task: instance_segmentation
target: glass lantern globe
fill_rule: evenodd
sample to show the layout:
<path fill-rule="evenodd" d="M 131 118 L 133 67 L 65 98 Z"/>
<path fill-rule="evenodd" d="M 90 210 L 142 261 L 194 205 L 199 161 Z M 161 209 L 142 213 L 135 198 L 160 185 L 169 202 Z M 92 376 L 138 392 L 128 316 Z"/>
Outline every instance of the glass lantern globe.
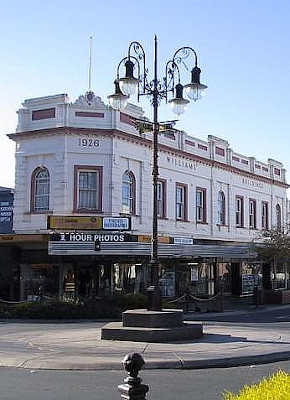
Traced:
<path fill-rule="evenodd" d="M 207 86 L 200 83 L 191 83 L 186 85 L 185 84 L 184 88 L 187 95 L 191 100 L 196 101 L 202 98 L 204 95 L 207 88 Z"/>
<path fill-rule="evenodd" d="M 207 88 L 207 86 L 203 84 L 200 83 L 200 78 L 201 70 L 197 65 L 192 69 L 191 74 L 191 82 L 188 84 L 184 86 L 187 95 L 191 100 L 196 101 L 203 97 Z"/>
<path fill-rule="evenodd" d="M 173 98 L 175 99 L 170 100 L 169 103 L 173 113 L 179 115 L 184 113 L 187 109 L 189 101 L 185 99 Z"/>
<path fill-rule="evenodd" d="M 189 101 L 183 98 L 183 87 L 180 83 L 176 85 L 175 90 L 176 88 L 176 93 L 175 98 L 171 99 L 168 103 L 169 103 L 171 108 L 174 113 L 178 115 L 182 114 L 187 110 L 187 106 L 189 102 Z"/>
<path fill-rule="evenodd" d="M 133 77 L 125 77 L 120 79 L 119 80 L 119 86 L 122 93 L 127 96 L 130 95 L 136 94 L 138 90 L 138 86 L 139 82 L 138 79 L 137 79 Z"/>
<path fill-rule="evenodd" d="M 108 96 L 109 101 L 112 108 L 116 110 L 120 110 L 126 107 L 126 106 L 128 102 L 128 96 L 126 96 L 121 93 L 122 94 L 115 94 Z"/>
<path fill-rule="evenodd" d="M 123 94 L 120 89 L 119 84 L 117 80 L 116 79 L 114 83 L 115 85 L 115 93 L 107 97 L 109 100 L 110 104 L 113 109 L 118 110 L 125 108 L 127 104 L 129 98 L 130 97 Z"/>
<path fill-rule="evenodd" d="M 126 69 L 125 77 L 118 80 L 119 86 L 122 93 L 127 96 L 130 95 L 137 93 L 139 81 L 135 78 L 133 73 L 134 71 L 134 63 L 129 59 L 126 61 L 125 66 L 125 71 Z"/>

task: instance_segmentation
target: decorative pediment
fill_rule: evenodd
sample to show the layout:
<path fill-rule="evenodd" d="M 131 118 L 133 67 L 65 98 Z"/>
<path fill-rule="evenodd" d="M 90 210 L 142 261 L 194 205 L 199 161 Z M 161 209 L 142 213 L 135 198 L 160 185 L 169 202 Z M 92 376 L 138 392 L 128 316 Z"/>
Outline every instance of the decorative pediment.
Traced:
<path fill-rule="evenodd" d="M 107 107 L 99 96 L 95 96 L 93 92 L 89 92 L 88 94 L 82 95 L 80 95 L 74 103 L 71 103 L 72 106 L 76 105 L 77 106 L 81 106 L 93 108 L 103 109 L 107 109 Z"/>

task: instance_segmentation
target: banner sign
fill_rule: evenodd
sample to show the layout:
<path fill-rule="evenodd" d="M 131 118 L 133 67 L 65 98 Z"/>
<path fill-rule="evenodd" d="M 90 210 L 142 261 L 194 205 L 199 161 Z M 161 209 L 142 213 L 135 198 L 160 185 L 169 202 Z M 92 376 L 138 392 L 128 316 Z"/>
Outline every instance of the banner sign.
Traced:
<path fill-rule="evenodd" d="M 10 222 L 12 221 L 13 203 L 8 201 L 0 201 L 0 222 Z"/>
<path fill-rule="evenodd" d="M 47 229 L 70 230 L 107 230 L 126 231 L 131 230 L 131 217 L 106 217 L 84 216 L 57 216 L 49 215 L 47 221 Z"/>
<path fill-rule="evenodd" d="M 106 230 L 130 230 L 131 228 L 131 219 L 127 217 L 103 217 L 103 229 Z"/>
<path fill-rule="evenodd" d="M 64 233 L 54 234 L 50 235 L 50 241 L 71 242 L 100 242 L 100 243 L 105 242 L 125 242 L 132 241 L 132 236 L 127 234 L 113 233 L 81 232 L 70 232 L 68 233 Z"/>
<path fill-rule="evenodd" d="M 193 243 L 194 243 L 192 238 L 184 238 L 180 237 L 176 238 L 177 237 L 173 238 L 173 242 L 174 244 L 189 245 L 193 245 Z"/>
<path fill-rule="evenodd" d="M 104 242 L 140 242 L 151 243 L 151 235 L 133 235 L 125 233 L 109 232 L 101 232 L 79 231 L 75 231 L 73 232 L 55 233 L 50 235 L 50 241 L 73 242 L 97 242 L 95 241 Z M 192 245 L 193 243 L 193 238 L 178 238 L 162 237 L 158 237 L 158 242 L 161 243 L 173 244 Z"/>

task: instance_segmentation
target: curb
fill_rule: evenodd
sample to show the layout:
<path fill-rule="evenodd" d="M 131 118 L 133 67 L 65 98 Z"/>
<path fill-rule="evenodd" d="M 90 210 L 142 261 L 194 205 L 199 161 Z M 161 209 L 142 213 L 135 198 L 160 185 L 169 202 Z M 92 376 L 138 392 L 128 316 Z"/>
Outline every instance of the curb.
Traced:
<path fill-rule="evenodd" d="M 224 368 L 255 365 L 265 364 L 290 360 L 290 351 L 282 351 L 269 354 L 252 355 L 237 357 L 211 358 L 204 360 L 175 360 L 166 361 L 146 359 L 146 355 L 142 355 L 145 361 L 144 370 L 163 369 L 180 369 L 184 370 L 199 369 Z M 28 369 L 51 370 L 81 370 L 85 371 L 98 370 L 123 370 L 122 360 L 123 356 L 121 356 L 116 360 L 97 362 L 99 361 L 93 362 L 73 363 L 66 361 L 56 363 L 52 360 L 49 362 L 40 362 L 34 359 L 35 363 L 31 360 L 19 366 L 9 366 L 1 364 L 1 367 L 10 367 Z"/>

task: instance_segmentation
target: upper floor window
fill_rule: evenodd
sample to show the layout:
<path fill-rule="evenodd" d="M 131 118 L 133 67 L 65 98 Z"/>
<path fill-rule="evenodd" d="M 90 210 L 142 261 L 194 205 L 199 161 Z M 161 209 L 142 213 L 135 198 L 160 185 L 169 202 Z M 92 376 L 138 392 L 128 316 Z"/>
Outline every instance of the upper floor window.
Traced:
<path fill-rule="evenodd" d="M 176 185 L 176 219 L 182 220 L 186 220 L 187 218 L 187 202 L 186 195 L 187 197 L 186 189 L 186 185 L 178 183 Z"/>
<path fill-rule="evenodd" d="M 86 212 L 100 212 L 102 208 L 102 167 L 86 166 L 75 166 L 75 196 L 74 207 L 75 211 Z"/>
<path fill-rule="evenodd" d="M 166 181 L 162 180 L 159 180 L 157 183 L 157 216 L 160 218 L 165 218 L 166 214 L 166 200 L 165 202 L 166 196 Z"/>
<path fill-rule="evenodd" d="M 31 207 L 32 211 L 36 211 L 40 212 L 49 210 L 50 190 L 50 176 L 47 168 L 43 167 L 38 167 L 40 168 L 35 169 L 32 175 L 32 179 L 31 186 L 32 184 L 31 199 Z"/>
<path fill-rule="evenodd" d="M 244 214 L 243 197 L 241 196 L 236 196 L 236 227 L 243 227 L 244 225 Z"/>
<path fill-rule="evenodd" d="M 205 223 L 206 221 L 206 189 L 202 188 L 197 188 L 196 191 L 196 221 L 201 223 Z"/>
<path fill-rule="evenodd" d="M 262 229 L 264 230 L 268 230 L 268 203 L 266 202 L 262 202 Z"/>
<path fill-rule="evenodd" d="M 217 211 L 217 223 L 220 225 L 225 225 L 225 196 L 223 192 L 219 190 L 218 194 Z"/>
<path fill-rule="evenodd" d="M 255 229 L 256 227 L 256 200 L 252 199 L 250 199 L 249 202 L 249 228 L 251 229 Z"/>
<path fill-rule="evenodd" d="M 134 214 L 135 212 L 135 178 L 132 172 L 131 171 L 127 171 L 123 174 L 122 181 L 122 212 L 126 214 Z"/>
<path fill-rule="evenodd" d="M 276 226 L 277 230 L 281 230 L 282 226 L 282 218 L 281 207 L 278 203 L 276 206 Z"/>

